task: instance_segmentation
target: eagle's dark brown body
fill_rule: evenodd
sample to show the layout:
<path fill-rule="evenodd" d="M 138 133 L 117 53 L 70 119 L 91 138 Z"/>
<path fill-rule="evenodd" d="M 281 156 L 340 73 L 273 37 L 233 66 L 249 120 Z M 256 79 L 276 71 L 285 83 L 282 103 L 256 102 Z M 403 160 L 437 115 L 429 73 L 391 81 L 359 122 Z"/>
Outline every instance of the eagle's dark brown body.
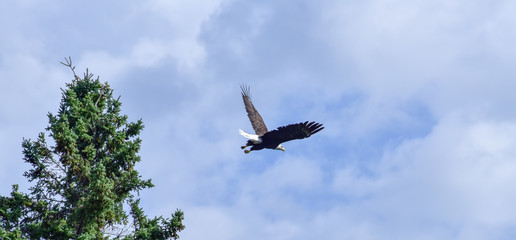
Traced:
<path fill-rule="evenodd" d="M 322 124 L 314 122 L 304 122 L 280 127 L 276 130 L 268 131 L 266 126 L 262 118 L 252 103 L 250 96 L 249 87 L 241 86 L 243 99 L 245 107 L 254 130 L 255 130 L 256 135 L 246 133 L 241 130 L 240 134 L 249 139 L 246 145 L 241 147 L 242 149 L 251 146 L 251 150 L 245 150 L 245 154 L 254 150 L 269 149 L 285 150 L 281 144 L 291 140 L 307 138 L 323 129 Z"/>

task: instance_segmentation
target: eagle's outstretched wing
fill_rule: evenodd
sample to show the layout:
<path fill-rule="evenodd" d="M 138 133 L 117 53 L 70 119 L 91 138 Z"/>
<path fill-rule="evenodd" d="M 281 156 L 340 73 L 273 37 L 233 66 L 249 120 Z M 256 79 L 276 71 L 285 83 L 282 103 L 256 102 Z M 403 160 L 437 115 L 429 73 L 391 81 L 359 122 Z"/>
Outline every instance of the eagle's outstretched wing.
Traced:
<path fill-rule="evenodd" d="M 299 139 L 307 138 L 323 129 L 322 124 L 314 122 L 309 122 L 307 121 L 303 123 L 292 124 L 285 126 L 279 127 L 278 129 L 268 132 L 265 138 L 276 141 L 281 143 L 292 140 Z"/>
<path fill-rule="evenodd" d="M 252 126 L 255 131 L 257 135 L 261 136 L 268 132 L 268 130 L 262 118 L 254 106 L 250 98 L 250 90 L 249 86 L 241 85 L 242 95 L 246 111 L 251 122 Z"/>

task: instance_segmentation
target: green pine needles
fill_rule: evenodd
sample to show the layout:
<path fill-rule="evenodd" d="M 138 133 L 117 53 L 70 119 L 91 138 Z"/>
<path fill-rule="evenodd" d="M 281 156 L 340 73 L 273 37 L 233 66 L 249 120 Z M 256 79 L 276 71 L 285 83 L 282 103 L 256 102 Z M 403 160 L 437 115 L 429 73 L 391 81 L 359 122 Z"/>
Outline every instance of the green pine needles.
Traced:
<path fill-rule="evenodd" d="M 49 124 L 46 130 L 52 139 L 53 146 L 49 146 L 44 133 L 40 133 L 36 141 L 24 139 L 22 144 L 24 159 L 32 168 L 23 174 L 33 185 L 29 194 L 19 192 L 18 186 L 14 184 L 10 197 L 0 196 L 0 239 L 177 239 L 180 231 L 184 229 L 182 211 L 178 210 L 169 218 L 157 217 L 150 219 L 146 217 L 134 194 L 144 189 L 154 187 L 150 180 L 143 180 L 134 165 L 141 160 L 138 154 L 141 142 L 138 137 L 144 126 L 141 120 L 134 122 L 128 122 L 128 116 L 120 114 L 121 102 L 113 97 L 113 91 L 107 83 L 102 83 L 86 70 L 83 79 L 77 76 L 72 62 L 69 57 L 63 64 L 71 69 L 75 78 L 62 92 L 62 99 L 57 115 L 48 114 Z"/>

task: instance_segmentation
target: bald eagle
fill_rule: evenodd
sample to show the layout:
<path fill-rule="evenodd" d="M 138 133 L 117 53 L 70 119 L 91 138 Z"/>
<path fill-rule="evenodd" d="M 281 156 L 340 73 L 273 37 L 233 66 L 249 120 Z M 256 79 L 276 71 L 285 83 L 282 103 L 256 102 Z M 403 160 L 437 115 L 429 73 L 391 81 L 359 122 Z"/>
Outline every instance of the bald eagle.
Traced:
<path fill-rule="evenodd" d="M 244 149 L 251 146 L 250 150 L 243 150 L 246 154 L 254 150 L 260 150 L 265 148 L 285 151 L 285 148 L 280 144 L 291 140 L 307 138 L 323 129 L 322 124 L 314 122 L 308 122 L 308 121 L 295 124 L 290 124 L 268 132 L 268 130 L 262 118 L 254 106 L 250 98 L 250 87 L 241 85 L 242 95 L 245 108 L 253 128 L 256 134 L 247 133 L 240 129 L 239 128 L 239 133 L 243 136 L 248 139 L 246 145 L 240 148 Z"/>

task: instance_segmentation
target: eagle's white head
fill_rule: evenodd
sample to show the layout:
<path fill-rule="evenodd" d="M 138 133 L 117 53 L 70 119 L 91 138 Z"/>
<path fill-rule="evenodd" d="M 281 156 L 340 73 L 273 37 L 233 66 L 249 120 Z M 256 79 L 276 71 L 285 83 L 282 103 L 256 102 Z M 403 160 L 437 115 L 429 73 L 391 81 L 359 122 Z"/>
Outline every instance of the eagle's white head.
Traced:
<path fill-rule="evenodd" d="M 280 150 L 285 151 L 285 148 L 280 144 L 274 149 L 276 150 Z"/>

